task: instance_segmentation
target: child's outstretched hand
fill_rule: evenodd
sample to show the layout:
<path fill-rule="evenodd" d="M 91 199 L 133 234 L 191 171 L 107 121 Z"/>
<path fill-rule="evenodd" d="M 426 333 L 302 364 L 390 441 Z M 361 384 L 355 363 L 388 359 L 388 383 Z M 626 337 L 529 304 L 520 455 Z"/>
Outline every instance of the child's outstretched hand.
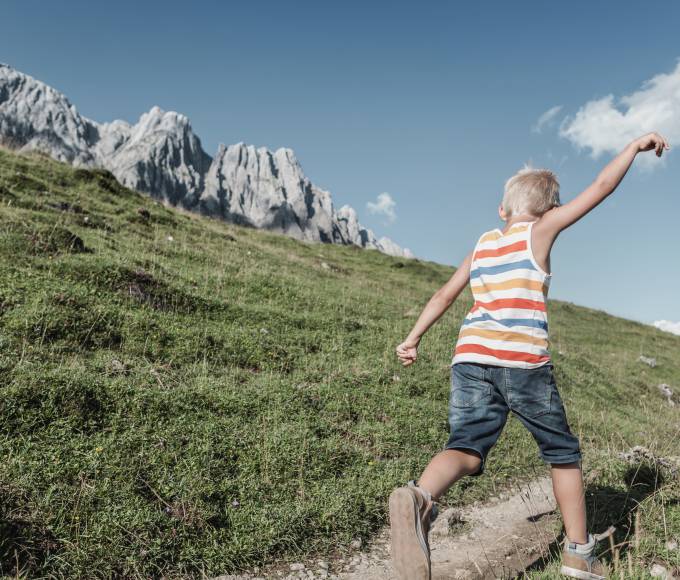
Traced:
<path fill-rule="evenodd" d="M 653 132 L 645 135 L 635 140 L 635 144 L 639 152 L 651 151 L 654 148 L 657 157 L 661 157 L 664 149 L 670 149 L 670 146 L 666 139 L 657 133 Z"/>
<path fill-rule="evenodd" d="M 411 339 L 407 339 L 396 347 L 396 351 L 397 355 L 401 361 L 403 366 L 408 366 L 412 364 L 416 361 L 417 357 L 417 350 L 419 342 Z"/>

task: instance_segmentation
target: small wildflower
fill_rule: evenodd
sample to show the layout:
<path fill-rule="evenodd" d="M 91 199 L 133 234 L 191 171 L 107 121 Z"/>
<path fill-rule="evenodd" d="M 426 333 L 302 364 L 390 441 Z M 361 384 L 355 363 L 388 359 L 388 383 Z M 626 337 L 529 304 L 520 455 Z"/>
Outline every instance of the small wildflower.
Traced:
<path fill-rule="evenodd" d="M 103 450 L 103 448 L 101 447 L 96 447 L 95 449 L 96 453 L 101 453 Z"/>

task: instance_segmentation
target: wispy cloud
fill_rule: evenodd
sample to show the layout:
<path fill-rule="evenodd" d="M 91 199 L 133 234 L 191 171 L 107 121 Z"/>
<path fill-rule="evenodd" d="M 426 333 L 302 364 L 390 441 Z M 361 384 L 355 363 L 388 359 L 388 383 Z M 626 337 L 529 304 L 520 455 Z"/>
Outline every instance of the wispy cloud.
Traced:
<path fill-rule="evenodd" d="M 680 139 L 680 60 L 674 70 L 669 73 L 661 73 L 644 82 L 638 90 L 618 98 L 611 94 L 588 102 L 579 109 L 573 118 L 565 118 L 560 125 L 559 134 L 580 148 L 588 148 L 592 157 L 596 158 L 605 152 L 616 153 L 634 138 L 652 131 L 658 131 L 667 138 L 672 145 Z M 653 167 L 664 161 L 658 159 L 655 155 L 645 155 L 642 162 L 648 167 Z"/>
<path fill-rule="evenodd" d="M 680 335 L 680 321 L 676 322 L 665 320 L 654 321 L 653 325 L 658 328 L 665 331 L 678 335 Z"/>
<path fill-rule="evenodd" d="M 541 133 L 544 128 L 549 126 L 554 123 L 555 119 L 562 109 L 563 107 L 562 105 L 558 105 L 549 109 L 542 114 L 538 119 L 532 128 L 532 132 L 537 133 Z"/>
<path fill-rule="evenodd" d="M 396 203 L 389 193 L 383 192 L 378 195 L 375 202 L 368 201 L 366 205 L 367 209 L 370 213 L 384 216 L 389 223 L 396 221 L 396 211 L 395 213 Z"/>

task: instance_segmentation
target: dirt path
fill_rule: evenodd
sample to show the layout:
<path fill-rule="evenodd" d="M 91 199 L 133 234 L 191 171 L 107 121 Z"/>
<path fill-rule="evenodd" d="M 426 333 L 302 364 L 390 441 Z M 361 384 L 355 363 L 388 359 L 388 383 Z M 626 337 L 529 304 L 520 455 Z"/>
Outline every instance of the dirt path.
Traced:
<path fill-rule="evenodd" d="M 447 509 L 440 514 L 430 534 L 433 580 L 505 578 L 515 577 L 548 551 L 548 547 L 556 538 L 559 522 L 550 478 L 546 477 L 522 484 L 488 502 L 471 505 L 461 509 Z M 306 578 L 346 580 L 393 580 L 389 549 L 389 528 L 385 528 L 373 541 L 368 551 L 355 553 L 347 559 L 298 563 L 246 576 L 220 576 L 221 580 L 229 580 L 261 578 L 292 579 Z"/>
<path fill-rule="evenodd" d="M 467 507 L 461 510 L 449 509 L 440 514 L 430 535 L 433 580 L 483 578 L 503 578 L 512 577 L 523 570 L 546 552 L 550 543 L 554 541 L 558 518 L 550 478 L 543 478 L 521 486 L 511 495 L 506 494 L 487 503 Z M 349 571 L 341 572 L 337 577 L 342 580 L 390 580 L 394 578 L 390 564 L 389 547 L 389 532 L 385 531 L 375 542 L 371 550 L 352 565 Z"/>

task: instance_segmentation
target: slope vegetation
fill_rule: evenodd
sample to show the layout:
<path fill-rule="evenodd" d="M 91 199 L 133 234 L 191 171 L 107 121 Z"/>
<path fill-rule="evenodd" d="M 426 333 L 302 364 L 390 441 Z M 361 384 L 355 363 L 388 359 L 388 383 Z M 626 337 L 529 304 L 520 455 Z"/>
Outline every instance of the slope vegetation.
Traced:
<path fill-rule="evenodd" d="M 305 242 L 172 210 L 121 186 L 106 170 L 78 170 L 38 155 L 21 155 L 0 151 L 0 574 L 34 577 L 179 577 L 223 574 L 312 555 L 331 555 L 358 538 L 368 540 L 385 522 L 386 498 L 392 487 L 414 476 L 445 441 L 450 352 L 459 324 L 471 301 L 467 292 L 424 339 L 419 364 L 404 370 L 392 353 L 433 291 L 452 274 L 451 268 L 417 260 L 400 260 L 372 250 Z M 642 506 L 644 538 L 635 558 L 674 557 L 663 545 L 678 529 L 680 495 L 672 472 L 653 458 L 635 468 L 616 454 L 642 444 L 657 457 L 667 457 L 678 444 L 679 414 L 657 392 L 659 382 L 680 387 L 680 337 L 594 310 L 552 300 L 550 310 L 556 376 L 574 428 L 581 437 L 589 473 L 589 499 L 595 531 L 619 522 L 619 541 L 626 540 L 635 506 Z M 446 497 L 450 505 L 481 499 L 511 483 L 546 474 L 532 440 L 513 419 L 488 462 L 487 477 L 465 480 Z M 638 361 L 640 353 L 657 358 L 653 368 Z"/>

